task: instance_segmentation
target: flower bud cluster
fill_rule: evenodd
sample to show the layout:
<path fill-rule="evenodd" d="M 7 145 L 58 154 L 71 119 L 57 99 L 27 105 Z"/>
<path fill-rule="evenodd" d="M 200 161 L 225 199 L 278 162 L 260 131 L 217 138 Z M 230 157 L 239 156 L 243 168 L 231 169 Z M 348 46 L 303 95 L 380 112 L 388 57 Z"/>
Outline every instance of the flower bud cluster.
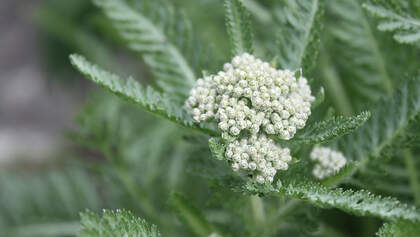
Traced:
<path fill-rule="evenodd" d="M 276 144 L 272 139 L 268 138 L 263 134 L 258 134 L 238 140 L 235 140 L 228 144 L 225 155 L 231 162 L 232 170 L 237 171 L 242 170 L 251 175 L 258 183 L 272 182 L 277 171 L 278 170 L 288 170 L 288 163 L 291 159 L 290 150 L 287 148 L 282 148 Z"/>
<path fill-rule="evenodd" d="M 287 70 L 277 70 L 268 63 L 260 60 L 249 54 L 245 53 L 242 55 L 234 57 L 231 63 L 226 63 L 223 70 L 214 75 L 207 76 L 197 80 L 195 87 L 190 91 L 190 95 L 185 104 L 186 109 L 196 122 L 214 119 L 223 134 L 238 137 L 242 131 L 248 131 L 242 135 L 249 134 L 242 138 L 236 138 L 232 141 L 228 142 L 225 154 L 234 171 L 242 170 L 253 177 L 258 183 L 272 182 L 277 170 L 287 170 L 291 157 L 289 149 L 281 147 L 264 134 L 279 136 L 284 139 L 289 139 L 293 137 L 298 129 L 303 128 L 311 112 L 310 107 L 314 99 L 306 79 L 302 77 L 296 78 L 294 72 Z"/>
<path fill-rule="evenodd" d="M 199 122 L 214 118 L 218 121 L 218 127 L 224 132 L 228 132 L 235 137 L 243 130 L 247 130 L 256 135 L 261 130 L 267 134 L 275 134 L 285 139 L 289 139 L 293 137 L 297 129 L 303 128 L 311 112 L 310 107 L 314 98 L 305 78 L 295 78 L 295 73 L 288 70 L 277 70 L 269 64 L 246 53 L 242 55 L 234 57 L 231 63 L 226 63 L 223 70 L 214 75 L 208 76 L 198 80 L 195 87 L 190 91 L 190 95 L 185 104 L 187 110 L 196 122 Z"/>
<path fill-rule="evenodd" d="M 346 160 L 344 156 L 341 152 L 334 151 L 327 147 L 315 147 L 312 151 L 310 155 L 310 159 L 317 162 L 314 168 L 312 173 L 316 178 L 321 179 L 332 175 L 337 172 L 346 164 Z"/>

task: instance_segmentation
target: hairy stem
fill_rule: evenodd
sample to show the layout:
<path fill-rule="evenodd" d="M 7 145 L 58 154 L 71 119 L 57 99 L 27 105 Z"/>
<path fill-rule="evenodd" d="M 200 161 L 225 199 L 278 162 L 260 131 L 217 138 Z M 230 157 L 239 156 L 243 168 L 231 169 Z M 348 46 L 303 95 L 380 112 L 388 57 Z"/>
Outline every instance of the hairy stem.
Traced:
<path fill-rule="evenodd" d="M 416 169 L 416 163 L 414 159 L 413 155 L 410 149 L 405 149 L 403 152 L 404 160 L 407 171 L 410 184 L 413 193 L 416 206 L 420 206 L 420 186 Z"/>
<path fill-rule="evenodd" d="M 291 199 L 285 203 L 271 219 L 268 224 L 268 228 L 270 229 L 277 228 L 281 225 L 278 224 L 287 216 L 296 210 L 297 207 L 299 207 L 299 205 L 303 203 L 301 200 L 295 199 Z"/>
<path fill-rule="evenodd" d="M 250 199 L 251 206 L 253 217 L 257 226 L 263 226 L 265 222 L 265 217 L 264 204 L 261 198 L 257 196 L 251 196 Z"/>

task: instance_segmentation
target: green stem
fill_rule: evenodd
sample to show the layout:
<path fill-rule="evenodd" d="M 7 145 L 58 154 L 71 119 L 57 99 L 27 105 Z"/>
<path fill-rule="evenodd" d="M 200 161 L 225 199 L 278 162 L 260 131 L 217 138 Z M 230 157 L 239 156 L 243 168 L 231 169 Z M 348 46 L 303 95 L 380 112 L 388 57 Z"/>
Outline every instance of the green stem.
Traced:
<path fill-rule="evenodd" d="M 270 12 L 263 6 L 258 2 L 254 0 L 243 0 L 243 3 L 247 10 L 252 13 L 258 21 L 265 24 L 273 22 L 272 21 L 272 17 Z"/>
<path fill-rule="evenodd" d="M 295 199 L 291 199 L 285 203 L 271 219 L 269 223 L 268 224 L 268 228 L 271 229 L 276 228 L 280 226 L 279 223 L 287 216 L 296 210 L 296 209 L 302 202 L 301 200 Z"/>
<path fill-rule="evenodd" d="M 420 187 L 416 170 L 416 163 L 414 159 L 413 155 L 410 149 L 405 149 L 403 152 L 404 160 L 408 175 L 411 188 L 413 192 L 415 203 L 418 206 L 420 206 Z"/>
<path fill-rule="evenodd" d="M 320 61 L 322 76 L 326 90 L 335 106 L 335 107 L 342 115 L 349 116 L 353 114 L 352 107 L 347 95 L 341 82 L 337 72 L 336 71 L 325 52 L 321 54 Z"/>
<path fill-rule="evenodd" d="M 251 206 L 252 212 L 255 222 L 257 225 L 258 226 L 263 226 L 265 222 L 265 217 L 264 204 L 261 198 L 257 196 L 251 196 L 250 199 Z"/>

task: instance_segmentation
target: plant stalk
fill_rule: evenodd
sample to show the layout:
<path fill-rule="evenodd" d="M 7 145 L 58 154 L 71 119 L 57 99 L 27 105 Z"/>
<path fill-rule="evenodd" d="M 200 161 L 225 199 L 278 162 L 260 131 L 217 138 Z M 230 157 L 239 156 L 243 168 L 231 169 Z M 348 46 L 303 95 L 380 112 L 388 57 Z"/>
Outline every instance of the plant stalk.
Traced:
<path fill-rule="evenodd" d="M 410 149 L 405 149 L 403 152 L 404 160 L 408 175 L 410 185 L 413 192 L 414 199 L 415 203 L 416 206 L 420 206 L 420 186 L 416 169 L 416 163 L 412 153 Z"/>

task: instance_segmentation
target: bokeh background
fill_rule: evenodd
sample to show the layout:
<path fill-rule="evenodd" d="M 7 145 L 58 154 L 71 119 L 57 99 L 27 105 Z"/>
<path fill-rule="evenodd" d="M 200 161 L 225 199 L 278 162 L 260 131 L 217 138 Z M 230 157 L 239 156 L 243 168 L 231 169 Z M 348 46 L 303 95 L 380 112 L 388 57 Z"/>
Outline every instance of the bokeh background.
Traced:
<path fill-rule="evenodd" d="M 57 49 L 59 53 L 64 53 L 57 44 L 66 44 L 57 39 L 55 35 L 49 33 L 51 29 L 42 18 L 42 11 L 51 7 L 55 3 L 41 0 L 29 1 L 22 1 L 6 0 L 1 2 L 0 11 L 0 28 L 1 32 L 0 43 L 0 166 L 12 166 L 24 162 L 43 162 L 52 157 L 57 153 L 67 149 L 68 142 L 62 135 L 62 131 L 72 126 L 72 119 L 85 99 L 87 84 L 72 74 L 66 75 L 64 70 L 68 71 L 72 69 L 66 65 L 65 57 L 58 57 L 55 62 L 52 55 Z M 63 74 L 54 74 L 55 70 L 61 70 Z M 67 1 L 54 1 L 59 5 Z M 74 4 L 74 11 L 78 10 Z"/>

